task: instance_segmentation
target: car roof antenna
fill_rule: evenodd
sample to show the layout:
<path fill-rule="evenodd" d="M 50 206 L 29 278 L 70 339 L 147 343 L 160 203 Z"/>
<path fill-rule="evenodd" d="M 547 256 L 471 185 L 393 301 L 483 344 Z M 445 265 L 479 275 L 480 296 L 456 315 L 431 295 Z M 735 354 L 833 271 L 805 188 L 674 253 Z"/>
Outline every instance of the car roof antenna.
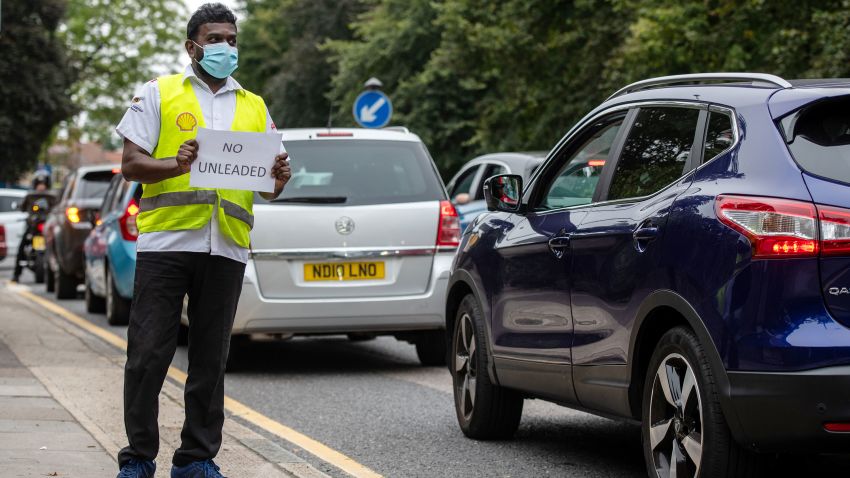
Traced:
<path fill-rule="evenodd" d="M 327 124 L 327 129 L 330 131 L 332 127 L 333 109 L 333 101 L 329 102 L 329 108 Z"/>

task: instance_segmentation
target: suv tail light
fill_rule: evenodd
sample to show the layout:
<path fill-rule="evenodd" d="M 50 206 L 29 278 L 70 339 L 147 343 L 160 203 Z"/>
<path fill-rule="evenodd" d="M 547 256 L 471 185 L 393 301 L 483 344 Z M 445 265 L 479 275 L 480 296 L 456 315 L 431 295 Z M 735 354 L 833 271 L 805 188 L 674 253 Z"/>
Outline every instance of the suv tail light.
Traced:
<path fill-rule="evenodd" d="M 818 206 L 820 224 L 821 240 L 821 250 L 823 255 L 846 255 L 850 254 L 850 210 L 843 209 L 827 206 Z"/>
<path fill-rule="evenodd" d="M 454 207 L 450 201 L 445 200 L 440 202 L 440 215 L 438 224 L 437 247 L 450 247 L 455 248 L 459 245 L 461 233 L 460 228 L 460 224 L 458 214 Z"/>
<path fill-rule="evenodd" d="M 120 228 L 123 239 L 129 241 L 136 241 L 139 234 L 136 222 L 136 217 L 140 210 L 138 205 L 134 199 L 130 201 L 130 202 L 119 220 Z"/>
<path fill-rule="evenodd" d="M 753 246 L 753 258 L 812 257 L 819 255 L 850 255 L 850 210 L 786 199 L 719 195 L 715 203 L 716 212 L 720 221 L 748 237 Z"/>

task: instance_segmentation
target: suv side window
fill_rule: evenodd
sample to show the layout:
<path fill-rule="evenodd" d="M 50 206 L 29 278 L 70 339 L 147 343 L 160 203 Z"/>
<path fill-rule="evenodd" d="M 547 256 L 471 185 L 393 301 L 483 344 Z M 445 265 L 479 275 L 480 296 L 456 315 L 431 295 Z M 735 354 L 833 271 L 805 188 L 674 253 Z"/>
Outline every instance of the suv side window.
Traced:
<path fill-rule="evenodd" d="M 694 141 L 700 110 L 695 108 L 675 107 L 649 107 L 640 109 L 626 140 L 611 181 L 607 199 L 612 200 L 645 196 L 655 193 L 682 176 L 690 156 Z"/>
<path fill-rule="evenodd" d="M 624 119 L 620 117 L 616 120 L 604 125 L 597 125 L 597 130 L 590 135 L 578 149 L 574 151 L 552 178 L 544 190 L 540 203 L 535 210 L 548 210 L 587 204 L 591 203 L 603 168 L 608 158 Z"/>
<path fill-rule="evenodd" d="M 716 111 L 711 111 L 708 118 L 704 148 L 703 162 L 707 162 L 732 146 L 734 139 L 732 120 L 728 114 Z"/>
<path fill-rule="evenodd" d="M 480 170 L 480 165 L 468 168 L 455 182 L 452 186 L 450 193 L 450 197 L 453 201 L 459 194 L 465 193 L 470 194 L 472 186 L 476 173 Z"/>

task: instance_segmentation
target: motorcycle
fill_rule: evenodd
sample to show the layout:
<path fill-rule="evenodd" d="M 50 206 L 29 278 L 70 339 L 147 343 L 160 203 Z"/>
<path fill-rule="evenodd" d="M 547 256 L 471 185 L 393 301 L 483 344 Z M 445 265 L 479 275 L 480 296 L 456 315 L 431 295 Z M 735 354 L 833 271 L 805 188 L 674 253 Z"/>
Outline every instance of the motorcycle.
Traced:
<path fill-rule="evenodd" d="M 36 283 L 43 283 L 45 279 L 46 268 L 45 261 L 46 244 L 44 236 L 44 228 L 49 210 L 56 201 L 55 196 L 48 192 L 30 192 L 24 199 L 20 208 L 28 214 L 26 221 L 26 230 L 21 239 L 14 274 L 14 280 L 18 279 L 24 267 L 34 272 Z"/>

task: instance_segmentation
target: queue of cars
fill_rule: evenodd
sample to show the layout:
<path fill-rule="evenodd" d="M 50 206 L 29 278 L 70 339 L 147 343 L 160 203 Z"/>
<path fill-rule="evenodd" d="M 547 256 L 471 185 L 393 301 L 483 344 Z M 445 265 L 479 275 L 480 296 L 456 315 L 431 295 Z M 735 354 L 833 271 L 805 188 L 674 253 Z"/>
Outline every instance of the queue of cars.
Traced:
<path fill-rule="evenodd" d="M 402 128 L 282 130 L 284 143 L 291 156 L 293 176 L 283 195 L 272 202 L 256 196 L 250 256 L 233 330 L 237 342 L 257 333 L 287 337 L 304 334 L 392 335 L 415 344 L 420 361 L 427 366 L 447 362 L 453 383 L 455 412 L 462 433 L 475 440 L 512 438 L 521 420 L 524 398 L 538 398 L 598 414 L 640 422 L 648 476 L 753 476 L 766 453 L 846 451 L 850 443 L 850 253 L 850 83 L 846 80 L 787 81 L 772 75 L 739 73 L 666 76 L 635 83 L 614 94 L 567 132 L 549 153 L 501 153 L 474 158 L 444 188 L 430 154 L 417 136 Z M 141 185 L 126 181 L 110 167 L 78 170 L 67 183 L 49 224 L 48 263 L 58 289 L 84 281 L 87 309 L 107 312 L 111 324 L 126 323 L 132 285 Z"/>

